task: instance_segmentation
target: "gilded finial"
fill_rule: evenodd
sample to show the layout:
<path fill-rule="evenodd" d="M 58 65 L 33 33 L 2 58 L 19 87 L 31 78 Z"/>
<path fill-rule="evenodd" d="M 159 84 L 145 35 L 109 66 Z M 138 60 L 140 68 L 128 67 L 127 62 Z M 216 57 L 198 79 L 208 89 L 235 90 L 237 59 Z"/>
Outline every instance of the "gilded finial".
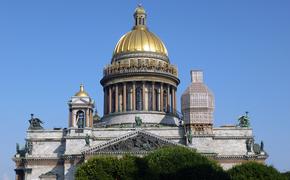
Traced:
<path fill-rule="evenodd" d="M 80 84 L 80 92 L 84 92 L 84 85 L 82 84 Z"/>

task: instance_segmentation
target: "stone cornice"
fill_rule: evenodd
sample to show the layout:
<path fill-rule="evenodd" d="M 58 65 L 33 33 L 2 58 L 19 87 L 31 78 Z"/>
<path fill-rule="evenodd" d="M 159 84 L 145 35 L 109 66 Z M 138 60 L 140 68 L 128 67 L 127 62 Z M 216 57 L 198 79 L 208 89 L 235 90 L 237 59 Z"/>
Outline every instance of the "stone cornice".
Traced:
<path fill-rule="evenodd" d="M 60 161 L 72 159 L 79 159 L 83 158 L 83 155 L 81 154 L 66 154 L 60 157 L 21 157 L 17 158 L 17 157 L 12 158 L 13 161 L 17 162 L 22 161 L 27 161 L 25 162 L 32 161 L 44 161 L 42 160 L 49 161 L 47 160 L 52 161 Z"/>
<path fill-rule="evenodd" d="M 15 157 L 11 159 L 16 162 L 21 161 L 37 161 L 42 160 L 40 161 L 45 160 L 58 161 L 63 159 L 60 157 L 18 157 L 20 158 Z"/>
<path fill-rule="evenodd" d="M 88 156 L 95 155 L 105 155 L 103 154 L 110 155 L 121 155 L 126 154 L 145 155 L 151 152 L 149 151 L 127 152 L 119 152 L 121 151 L 115 152 L 93 152 L 92 154 L 92 150 L 96 149 L 101 146 L 99 145 L 95 147 L 95 148 L 83 151 L 82 154 L 64 155 L 61 157 L 27 157 L 15 158 L 17 157 L 12 158 L 14 162 L 24 161 L 28 162 L 29 161 L 44 161 L 42 160 L 49 161 L 60 161 L 74 159 L 80 159 L 84 158 L 84 155 Z M 231 160 L 235 159 L 244 160 L 260 160 L 258 159 L 264 160 L 268 158 L 268 154 L 260 155 L 262 154 L 244 155 L 219 155 L 216 153 L 206 153 L 198 152 L 201 154 L 206 157 L 212 158 L 216 160 Z M 181 144 L 173 143 L 170 141 L 168 141 L 172 144 L 179 145 Z M 115 141 L 119 139 L 119 138 L 115 140 Z M 132 134 L 134 133 L 129 133 Z M 100 144 L 103 145 L 105 144 Z"/>
<path fill-rule="evenodd" d="M 108 83 L 107 82 L 113 79 L 119 78 L 130 77 L 134 76 L 135 79 L 137 77 L 135 76 L 154 77 L 158 76 L 160 77 L 169 79 L 174 82 L 175 82 L 177 86 L 180 82 L 180 80 L 175 76 L 169 73 L 164 72 L 144 71 L 136 71 L 134 72 L 118 73 L 106 76 L 105 76 L 101 79 L 100 83 L 104 86 Z"/>
<path fill-rule="evenodd" d="M 30 133 L 64 133 L 62 132 L 66 129 L 53 130 L 55 129 L 45 129 L 33 130 L 29 130 L 29 129 L 25 132 Z"/>
<path fill-rule="evenodd" d="M 232 127 L 215 127 L 214 126 L 213 131 L 218 130 L 216 131 L 223 130 L 239 130 L 237 131 L 243 130 L 247 130 L 248 131 L 253 129 L 249 127 L 248 128 L 246 127 L 230 126 Z"/>
<path fill-rule="evenodd" d="M 147 52 L 143 51 L 145 52 L 135 52 L 123 53 L 115 55 L 112 59 L 111 62 L 112 64 L 114 61 L 123 60 L 121 59 L 136 58 L 154 58 L 165 61 L 165 62 L 169 63 L 169 58 L 167 56 L 157 53 L 151 52 Z"/>
<path fill-rule="evenodd" d="M 192 134 L 192 137 L 195 138 L 212 138 L 215 136 L 212 134 Z"/>
<path fill-rule="evenodd" d="M 255 160 L 259 159 L 264 160 L 269 156 L 265 154 L 265 155 L 258 154 L 255 154 L 251 155 L 218 155 L 214 158 L 218 160 L 231 159 L 236 159 L 251 160 Z"/>
<path fill-rule="evenodd" d="M 25 140 L 33 142 L 60 142 L 64 141 L 64 138 L 50 138 L 45 137 L 41 138 L 26 138 Z"/>
<path fill-rule="evenodd" d="M 240 135 L 242 136 L 213 136 L 213 139 L 223 139 L 227 140 L 234 139 L 246 139 L 253 138 L 253 136 L 244 136 Z"/>
<path fill-rule="evenodd" d="M 173 130 L 180 130 L 180 127 L 182 131 L 184 129 L 183 127 L 173 126 L 162 126 L 160 127 L 148 127 L 142 128 L 144 127 L 140 128 L 127 128 L 111 127 L 98 127 L 93 129 L 93 133 L 95 130 L 96 132 L 99 131 L 125 131 L 132 130 L 134 131 L 142 129 L 147 131 L 154 130 L 162 131 Z"/>

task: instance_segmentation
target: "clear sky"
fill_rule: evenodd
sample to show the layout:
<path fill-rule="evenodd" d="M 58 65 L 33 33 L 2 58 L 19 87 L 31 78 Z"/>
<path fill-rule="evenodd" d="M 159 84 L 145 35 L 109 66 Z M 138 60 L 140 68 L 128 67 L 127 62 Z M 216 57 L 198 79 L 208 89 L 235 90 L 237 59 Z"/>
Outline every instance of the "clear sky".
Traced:
<path fill-rule="evenodd" d="M 67 100 L 78 91 L 80 83 L 84 83 L 86 91 L 96 100 L 96 106 L 101 116 L 103 109 L 103 95 L 102 88 L 99 82 L 102 77 L 103 67 L 110 62 L 115 45 L 121 36 L 133 27 L 133 12 L 137 4 L 141 2 L 147 11 L 149 28 L 162 39 L 168 50 L 171 63 L 178 65 L 181 82 L 178 88 L 178 101 L 183 92 L 190 82 L 190 69 L 203 69 L 205 82 L 214 93 L 216 101 L 215 118 L 215 126 L 226 124 L 236 124 L 238 116 L 246 111 L 250 111 L 251 122 L 257 142 L 264 141 L 265 147 L 270 156 L 266 163 L 273 165 L 282 171 L 290 170 L 290 79 L 290 0 L 246 0 L 240 1 L 236 0 L 162 1 L 149 0 L 139 1 L 130 0 L 114 1 L 100 1 L 52 0 L 48 1 L 30 0 L 1 0 L 0 5 L 0 95 L 1 101 L 0 106 L 2 127 L 0 131 L 0 179 L 14 179 L 14 164 L 11 159 L 14 155 L 16 142 L 24 144 L 25 132 L 29 125 L 28 121 L 31 112 L 45 122 L 45 128 L 62 127 L 67 127 L 68 117 Z"/>

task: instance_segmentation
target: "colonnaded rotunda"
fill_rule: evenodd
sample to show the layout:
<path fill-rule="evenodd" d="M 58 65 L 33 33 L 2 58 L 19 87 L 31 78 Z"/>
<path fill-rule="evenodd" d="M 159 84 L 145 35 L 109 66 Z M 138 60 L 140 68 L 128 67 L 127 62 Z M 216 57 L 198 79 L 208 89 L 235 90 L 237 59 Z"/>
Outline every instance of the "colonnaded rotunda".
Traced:
<path fill-rule="evenodd" d="M 240 124 L 217 127 L 213 127 L 214 95 L 203 82 L 203 72 L 198 70 L 191 70 L 191 83 L 181 96 L 181 112 L 178 111 L 176 92 L 180 82 L 177 67 L 170 63 L 167 50 L 163 42 L 153 33 L 148 30 L 146 22 L 147 15 L 143 7 L 138 6 L 134 13 L 135 22 L 132 30 L 122 36 L 115 47 L 111 61 L 103 70 L 103 77 L 100 82 L 104 91 L 104 116 L 100 117 L 94 112 L 95 102 L 84 89 L 82 84 L 79 91 L 68 102 L 69 117 L 68 128 L 46 129 L 42 127 L 42 121 L 31 114 L 30 124 L 27 131 L 24 147 L 17 145 L 17 151 L 13 159 L 16 165 L 15 171 L 17 179 L 74 179 L 74 173 L 77 166 L 81 163 L 93 156 L 111 155 L 118 156 L 128 153 L 134 155 L 143 156 L 156 149 L 166 146 L 183 146 L 196 149 L 200 153 L 219 162 L 225 170 L 235 165 L 250 160 L 264 162 L 268 155 L 264 150 L 263 143 L 259 144 L 254 143 L 253 131 L 249 125 L 249 118 L 247 113 L 239 118 Z"/>

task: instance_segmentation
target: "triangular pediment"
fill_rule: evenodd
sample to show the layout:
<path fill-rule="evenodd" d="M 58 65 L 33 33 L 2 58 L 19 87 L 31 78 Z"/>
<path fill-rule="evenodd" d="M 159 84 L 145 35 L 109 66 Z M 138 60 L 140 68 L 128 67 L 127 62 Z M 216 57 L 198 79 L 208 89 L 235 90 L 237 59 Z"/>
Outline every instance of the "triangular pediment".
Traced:
<path fill-rule="evenodd" d="M 117 138 L 115 138 L 99 145 L 92 147 L 88 148 L 88 149 L 83 151 L 82 153 L 87 154 L 122 154 L 126 153 L 141 154 L 145 154 L 149 152 L 165 146 L 183 146 L 183 145 L 173 142 L 163 138 L 156 135 L 142 130 L 138 130 L 138 131 L 131 132 Z"/>

